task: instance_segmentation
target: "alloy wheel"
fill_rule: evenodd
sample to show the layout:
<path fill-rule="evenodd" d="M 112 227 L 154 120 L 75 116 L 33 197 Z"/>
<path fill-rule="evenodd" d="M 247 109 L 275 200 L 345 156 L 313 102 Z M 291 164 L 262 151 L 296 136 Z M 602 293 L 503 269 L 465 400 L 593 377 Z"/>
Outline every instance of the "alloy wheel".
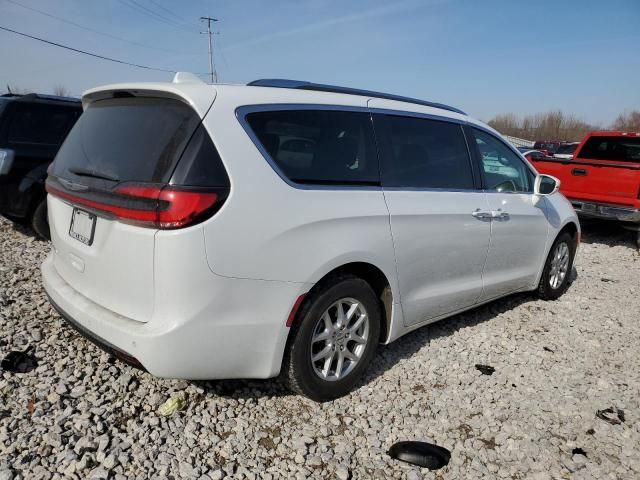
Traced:
<path fill-rule="evenodd" d="M 368 315 L 362 303 L 353 298 L 343 298 L 333 303 L 320 317 L 313 331 L 311 342 L 311 360 L 315 373 L 322 379 L 326 381 L 335 381 L 340 380 L 350 373 L 356 366 L 365 352 L 370 328 Z"/>
<path fill-rule="evenodd" d="M 569 248 L 565 242 L 561 242 L 556 247 L 553 253 L 549 278 L 549 284 L 552 289 L 556 289 L 561 286 L 568 272 L 570 256 Z"/>

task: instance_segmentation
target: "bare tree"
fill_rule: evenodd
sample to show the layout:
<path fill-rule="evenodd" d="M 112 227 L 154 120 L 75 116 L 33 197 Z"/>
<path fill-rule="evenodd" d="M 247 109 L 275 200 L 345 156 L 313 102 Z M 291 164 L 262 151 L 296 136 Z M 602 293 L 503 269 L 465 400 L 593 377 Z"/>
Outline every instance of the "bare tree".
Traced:
<path fill-rule="evenodd" d="M 612 130 L 627 131 L 631 131 L 640 132 L 640 111 L 634 109 L 633 111 L 622 113 L 618 116 L 612 125 Z"/>
<path fill-rule="evenodd" d="M 29 90 L 19 87 L 18 87 L 14 85 L 6 84 L 7 93 L 20 94 L 24 94 L 29 93 Z"/>
<path fill-rule="evenodd" d="M 69 96 L 70 94 L 69 90 L 64 86 L 62 85 L 56 85 L 53 90 L 54 95 L 59 96 Z"/>
<path fill-rule="evenodd" d="M 533 140 L 553 140 L 578 141 L 582 139 L 587 132 L 598 129 L 598 126 L 589 124 L 579 119 L 574 115 L 568 115 L 561 111 L 557 110 L 525 116 L 521 118 L 512 113 L 498 115 L 487 123 L 503 134 Z"/>

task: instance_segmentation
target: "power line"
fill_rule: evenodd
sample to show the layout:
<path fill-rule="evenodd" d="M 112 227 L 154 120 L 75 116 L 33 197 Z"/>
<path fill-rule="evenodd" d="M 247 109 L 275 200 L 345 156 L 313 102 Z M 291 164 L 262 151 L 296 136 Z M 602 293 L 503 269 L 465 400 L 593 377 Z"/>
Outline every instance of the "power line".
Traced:
<path fill-rule="evenodd" d="M 167 8 L 160 3 L 154 0 L 148 0 L 148 1 L 162 10 L 170 17 L 187 26 L 192 26 L 190 22 L 180 15 Z M 194 22 L 193 26 L 195 26 L 196 25 Z"/>
<path fill-rule="evenodd" d="M 165 16 L 159 14 L 153 10 L 146 7 L 142 5 L 135 0 L 120 0 L 120 2 L 127 6 L 160 22 L 175 28 L 185 31 L 189 33 L 195 33 L 194 31 L 190 30 L 179 24 L 174 22 L 170 19 Z"/>
<path fill-rule="evenodd" d="M 43 15 L 74 26 L 78 28 L 110 38 L 114 39 L 134 45 L 145 48 L 177 54 L 185 54 L 180 52 L 165 49 L 127 40 L 123 38 L 103 32 L 92 29 L 83 25 L 57 16 L 41 10 L 22 4 L 14 0 L 4 0 L 10 3 Z"/>
<path fill-rule="evenodd" d="M 67 46 L 31 35 L 0 26 L 0 30 L 3 30 L 32 39 L 54 46 L 101 59 L 117 63 L 131 66 L 144 69 L 170 73 L 174 73 L 177 71 L 173 70 L 151 67 L 139 64 L 132 63 L 116 59 L 93 53 Z"/>

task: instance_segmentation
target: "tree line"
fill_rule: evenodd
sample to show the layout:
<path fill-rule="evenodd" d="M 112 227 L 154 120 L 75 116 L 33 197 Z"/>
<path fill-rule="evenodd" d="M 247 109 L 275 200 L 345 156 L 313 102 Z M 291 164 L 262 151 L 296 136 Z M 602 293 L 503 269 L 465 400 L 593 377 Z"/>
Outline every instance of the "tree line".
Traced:
<path fill-rule="evenodd" d="M 550 140 L 581 141 L 587 132 L 598 130 L 611 130 L 640 132 L 640 110 L 634 110 L 620 114 L 612 124 L 607 126 L 588 123 L 571 114 L 566 114 L 560 110 L 546 112 L 523 116 L 519 116 L 513 113 L 501 114 L 496 116 L 487 123 L 502 134 L 530 140 Z"/>

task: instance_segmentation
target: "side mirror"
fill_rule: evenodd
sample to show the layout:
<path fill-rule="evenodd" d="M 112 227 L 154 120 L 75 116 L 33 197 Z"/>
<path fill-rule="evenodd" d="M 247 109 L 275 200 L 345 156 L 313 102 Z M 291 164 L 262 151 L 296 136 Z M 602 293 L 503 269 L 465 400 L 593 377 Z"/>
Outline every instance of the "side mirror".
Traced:
<path fill-rule="evenodd" d="M 14 151 L 10 149 L 0 149 L 0 175 L 4 175 L 8 174 L 11 169 L 13 163 L 14 157 Z"/>
<path fill-rule="evenodd" d="M 536 177 L 534 185 L 534 194 L 542 196 L 552 195 L 558 191 L 561 183 L 559 179 L 549 175 L 541 174 Z"/>

